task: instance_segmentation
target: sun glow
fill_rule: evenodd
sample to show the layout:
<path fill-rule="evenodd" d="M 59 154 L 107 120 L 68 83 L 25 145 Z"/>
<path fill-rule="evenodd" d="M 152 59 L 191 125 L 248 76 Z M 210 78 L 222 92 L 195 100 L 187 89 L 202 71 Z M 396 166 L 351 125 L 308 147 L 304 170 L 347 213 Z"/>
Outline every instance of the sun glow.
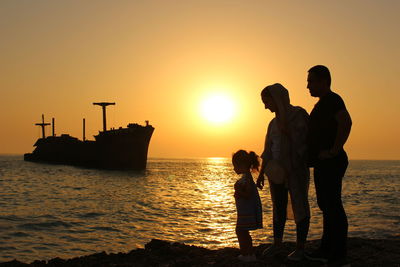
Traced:
<path fill-rule="evenodd" d="M 222 124 L 231 121 L 235 113 L 235 105 L 233 100 L 229 96 L 222 94 L 213 94 L 205 99 L 201 104 L 201 113 L 204 119 L 215 124 Z"/>

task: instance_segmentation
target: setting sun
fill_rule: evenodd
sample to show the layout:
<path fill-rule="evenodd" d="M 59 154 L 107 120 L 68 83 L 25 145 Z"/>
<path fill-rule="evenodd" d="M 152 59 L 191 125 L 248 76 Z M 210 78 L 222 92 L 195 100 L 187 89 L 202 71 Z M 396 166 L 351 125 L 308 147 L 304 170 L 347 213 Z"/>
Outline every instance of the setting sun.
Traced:
<path fill-rule="evenodd" d="M 235 113 L 235 105 L 233 101 L 229 96 L 221 94 L 216 94 L 208 97 L 201 103 L 201 116 L 208 121 L 216 124 L 220 124 L 225 123 L 231 121 Z"/>

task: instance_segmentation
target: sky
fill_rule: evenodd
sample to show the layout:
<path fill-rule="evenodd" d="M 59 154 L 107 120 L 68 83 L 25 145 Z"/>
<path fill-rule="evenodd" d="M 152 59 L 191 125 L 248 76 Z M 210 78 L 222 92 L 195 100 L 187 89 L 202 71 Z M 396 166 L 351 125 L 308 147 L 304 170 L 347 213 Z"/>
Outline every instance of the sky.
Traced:
<path fill-rule="evenodd" d="M 42 113 L 48 123 L 54 116 L 57 135 L 65 133 L 82 139 L 82 119 L 86 118 L 86 139 L 92 139 L 102 128 L 101 108 L 91 103 L 103 101 L 117 102 L 107 109 L 107 126 L 120 127 L 134 122 L 142 124 L 148 119 L 155 129 L 149 148 L 149 157 L 191 158 L 196 157 L 230 157 L 235 150 L 244 149 L 261 153 L 268 124 L 274 115 L 264 108 L 259 94 L 266 85 L 278 82 L 288 88 L 292 105 L 303 106 L 309 113 L 318 99 L 311 97 L 306 87 L 307 70 L 318 63 L 328 66 L 332 76 L 332 90 L 342 96 L 353 121 L 352 131 L 345 147 L 350 159 L 400 160 L 400 113 L 398 79 L 400 72 L 400 35 L 398 31 L 400 2 L 395 0 L 303 1 L 172 0 L 120 1 L 103 1 L 1 0 L 0 5 L 0 95 L 2 102 L 0 106 L 0 154 L 21 154 L 33 151 L 33 144 L 41 134 L 40 129 L 33 124 L 40 122 Z M 217 94 L 231 101 L 232 116 L 229 120 L 218 123 L 209 120 L 202 111 L 205 102 Z M 51 134 L 49 126 L 45 133 Z"/>

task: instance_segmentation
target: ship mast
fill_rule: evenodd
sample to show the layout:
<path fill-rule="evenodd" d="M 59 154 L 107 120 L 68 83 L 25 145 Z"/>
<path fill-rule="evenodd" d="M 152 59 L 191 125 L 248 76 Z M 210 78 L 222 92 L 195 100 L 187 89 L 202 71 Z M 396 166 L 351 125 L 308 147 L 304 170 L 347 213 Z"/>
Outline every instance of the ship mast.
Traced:
<path fill-rule="evenodd" d="M 103 131 L 105 132 L 107 130 L 106 123 L 106 107 L 109 105 L 115 105 L 115 102 L 111 103 L 112 102 L 96 102 L 98 103 L 93 103 L 93 105 L 98 105 L 102 107 L 103 117 Z"/>
<path fill-rule="evenodd" d="M 45 123 L 44 120 L 44 114 L 42 114 L 42 123 L 37 123 L 34 125 L 41 126 L 42 130 L 42 138 L 45 139 L 45 126 L 47 126 L 51 124 L 49 123 Z"/>

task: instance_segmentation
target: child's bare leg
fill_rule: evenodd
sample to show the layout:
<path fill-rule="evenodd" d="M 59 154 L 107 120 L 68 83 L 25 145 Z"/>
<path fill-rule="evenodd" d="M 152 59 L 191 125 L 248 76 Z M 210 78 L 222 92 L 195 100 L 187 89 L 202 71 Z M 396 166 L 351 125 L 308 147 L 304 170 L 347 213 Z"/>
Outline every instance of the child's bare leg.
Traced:
<path fill-rule="evenodd" d="M 252 242 L 252 238 L 249 232 L 250 231 L 247 231 L 248 239 L 248 254 L 250 255 L 254 254 L 254 250 Z"/>
<path fill-rule="evenodd" d="M 244 231 L 237 228 L 236 229 L 236 235 L 238 239 L 240 251 L 242 255 L 246 255 L 246 242 L 245 238 Z"/>
<path fill-rule="evenodd" d="M 240 250 L 242 255 L 248 255 L 253 254 L 252 238 L 248 230 L 241 230 L 236 228 L 236 233 L 239 243 Z"/>

